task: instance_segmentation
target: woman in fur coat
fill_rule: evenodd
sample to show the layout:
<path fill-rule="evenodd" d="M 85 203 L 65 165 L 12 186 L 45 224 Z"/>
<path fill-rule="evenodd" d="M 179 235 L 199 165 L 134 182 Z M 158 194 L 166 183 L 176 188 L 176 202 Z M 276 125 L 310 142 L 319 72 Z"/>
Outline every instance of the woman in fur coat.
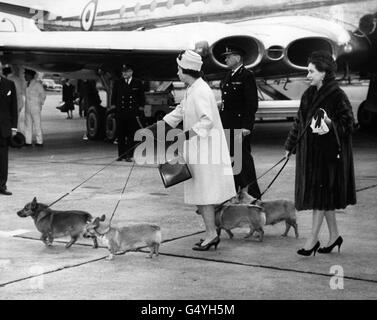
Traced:
<path fill-rule="evenodd" d="M 338 246 L 338 252 L 343 241 L 338 231 L 335 213 L 335 209 L 343 209 L 356 203 L 356 196 L 351 134 L 353 130 L 354 120 L 351 105 L 346 95 L 335 80 L 336 64 L 331 55 L 324 51 L 312 52 L 308 62 L 308 73 L 307 77 L 310 81 L 310 86 L 303 94 L 297 116 L 285 144 L 286 156 L 296 152 L 295 201 L 296 210 L 313 210 L 312 231 L 303 248 L 297 251 L 298 254 L 308 256 L 314 253 L 330 253 L 334 247 Z M 318 239 L 318 235 L 325 216 L 329 231 L 329 239 L 327 245 L 321 249 Z"/>

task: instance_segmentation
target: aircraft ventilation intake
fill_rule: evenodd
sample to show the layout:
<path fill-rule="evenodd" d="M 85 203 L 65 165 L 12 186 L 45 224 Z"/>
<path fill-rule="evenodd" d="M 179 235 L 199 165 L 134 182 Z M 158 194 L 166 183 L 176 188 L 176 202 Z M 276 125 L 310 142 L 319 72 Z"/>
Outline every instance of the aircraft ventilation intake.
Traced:
<path fill-rule="evenodd" d="M 329 39 L 317 37 L 312 37 L 310 38 L 299 39 L 292 42 L 287 46 L 286 51 L 286 55 L 287 63 L 291 66 L 298 69 L 306 69 L 307 63 L 308 58 L 313 51 L 323 50 L 331 53 L 335 60 L 336 56 L 335 53 L 335 49 L 332 43 Z"/>
<path fill-rule="evenodd" d="M 277 61 L 284 57 L 284 48 L 281 46 L 275 45 L 270 47 L 269 47 L 266 52 L 267 57 L 271 60 L 273 61 Z"/>
<path fill-rule="evenodd" d="M 230 36 L 221 39 L 213 44 L 211 48 L 212 57 L 214 61 L 218 66 L 223 68 L 227 68 L 227 65 L 225 63 L 223 53 L 225 52 L 225 48 L 230 45 L 236 46 L 244 50 L 246 53 L 244 57 L 244 65 L 248 68 L 254 67 L 261 61 L 264 48 L 261 42 L 254 38 L 249 36 Z"/>

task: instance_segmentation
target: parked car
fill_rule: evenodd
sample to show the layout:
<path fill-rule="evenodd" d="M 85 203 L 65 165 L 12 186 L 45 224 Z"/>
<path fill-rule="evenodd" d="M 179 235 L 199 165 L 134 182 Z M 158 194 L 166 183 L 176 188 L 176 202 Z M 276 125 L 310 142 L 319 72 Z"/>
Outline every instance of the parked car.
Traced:
<path fill-rule="evenodd" d="M 45 89 L 45 90 L 52 91 L 61 91 L 62 89 L 62 85 L 57 83 L 52 79 L 43 79 L 42 82 L 42 84 Z"/>

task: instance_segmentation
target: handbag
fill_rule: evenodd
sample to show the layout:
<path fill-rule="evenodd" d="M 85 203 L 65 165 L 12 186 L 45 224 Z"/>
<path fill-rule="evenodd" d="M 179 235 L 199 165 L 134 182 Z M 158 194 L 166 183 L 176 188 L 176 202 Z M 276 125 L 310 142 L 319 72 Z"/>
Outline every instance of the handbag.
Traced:
<path fill-rule="evenodd" d="M 61 111 L 63 113 L 67 112 L 68 110 L 68 108 L 65 102 L 62 102 L 55 108 Z"/>
<path fill-rule="evenodd" d="M 161 164 L 158 167 L 163 183 L 165 187 L 166 188 L 170 187 L 187 180 L 191 178 L 192 178 L 192 176 L 188 166 L 186 163 L 181 163 L 175 159 L 174 158 L 174 163 L 171 163 L 172 161 Z"/>

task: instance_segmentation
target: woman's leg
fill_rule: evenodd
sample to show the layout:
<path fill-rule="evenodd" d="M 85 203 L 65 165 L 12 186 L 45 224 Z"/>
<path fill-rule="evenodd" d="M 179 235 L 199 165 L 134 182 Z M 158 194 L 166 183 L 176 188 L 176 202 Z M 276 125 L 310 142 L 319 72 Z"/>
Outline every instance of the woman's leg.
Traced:
<path fill-rule="evenodd" d="M 329 231 L 329 241 L 327 245 L 328 246 L 329 246 L 335 242 L 335 241 L 339 236 L 335 213 L 334 209 L 329 211 L 325 211 L 324 213 Z"/>
<path fill-rule="evenodd" d="M 214 205 L 197 205 L 198 209 L 201 214 L 202 217 L 205 225 L 206 231 L 205 239 L 204 240 L 202 244 L 202 246 L 206 245 L 209 242 L 214 239 L 217 235 L 215 223 L 215 209 Z"/>
<path fill-rule="evenodd" d="M 324 211 L 322 210 L 313 210 L 312 223 L 312 228 L 311 235 L 307 240 L 303 248 L 306 250 L 308 250 L 312 249 L 317 242 L 320 229 L 321 228 L 324 216 Z"/>

